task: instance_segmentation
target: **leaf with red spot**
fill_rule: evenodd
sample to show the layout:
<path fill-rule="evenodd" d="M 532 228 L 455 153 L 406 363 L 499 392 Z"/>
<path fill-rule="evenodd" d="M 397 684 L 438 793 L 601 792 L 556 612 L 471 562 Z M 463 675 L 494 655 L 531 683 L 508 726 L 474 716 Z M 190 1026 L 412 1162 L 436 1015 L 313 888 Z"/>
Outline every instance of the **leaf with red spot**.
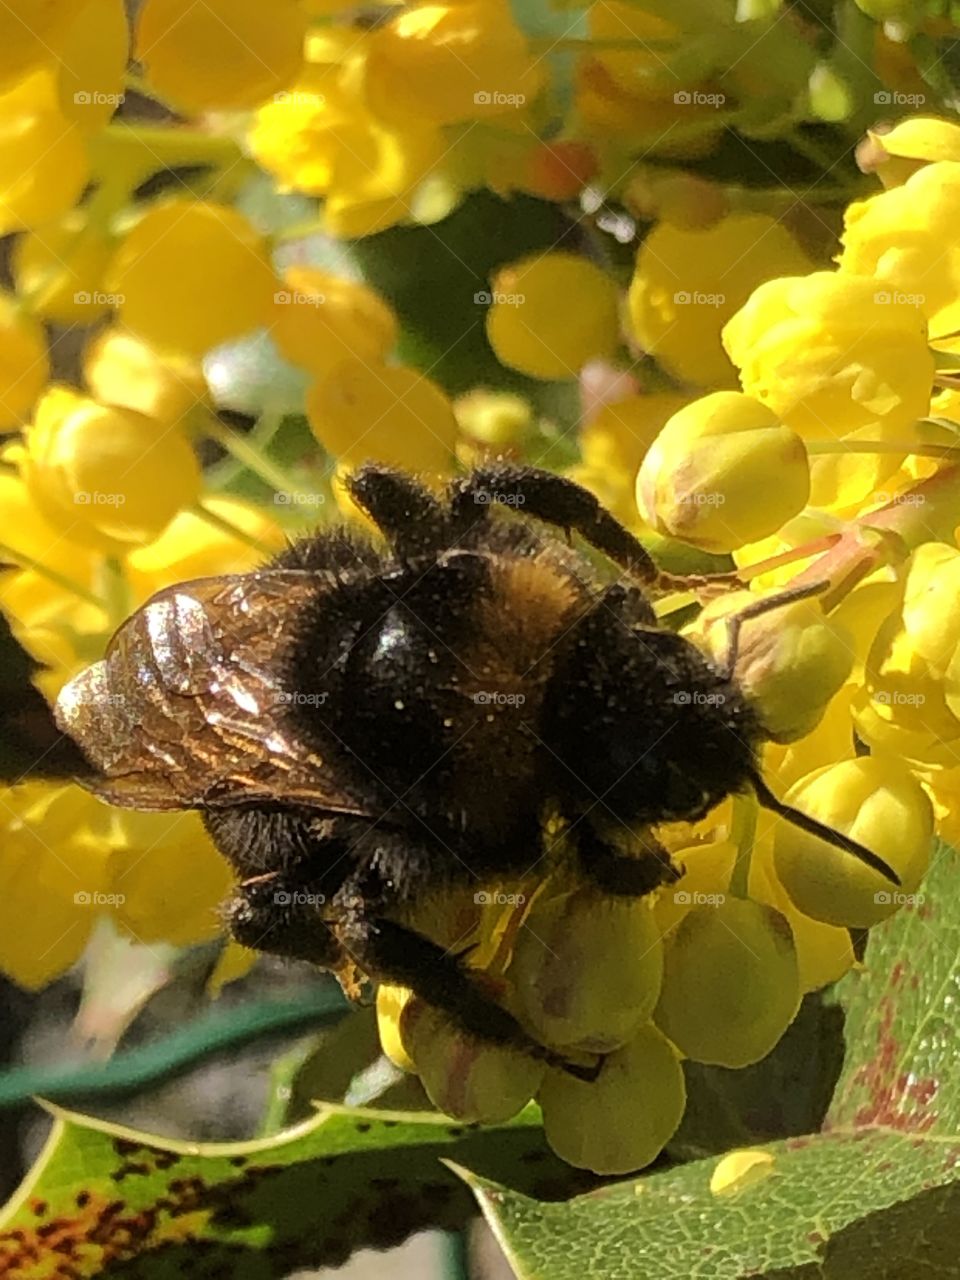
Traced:
<path fill-rule="evenodd" d="M 57 1110 L 51 1135 L 33 1170 L 0 1218 L 0 1274 L 7 1280 L 79 1280 L 117 1273 L 143 1280 L 180 1280 L 193 1275 L 248 1280 L 285 1276 L 298 1268 L 341 1265 L 356 1247 L 390 1247 L 423 1227 L 461 1227 L 472 1211 L 470 1194 L 439 1159 L 448 1155 L 545 1197 L 588 1184 L 545 1150 L 535 1112 L 510 1124 L 484 1130 L 460 1126 L 434 1114 L 377 1112 L 326 1106 L 300 1125 L 268 1138 L 242 1143 L 192 1144 L 164 1140 Z"/>

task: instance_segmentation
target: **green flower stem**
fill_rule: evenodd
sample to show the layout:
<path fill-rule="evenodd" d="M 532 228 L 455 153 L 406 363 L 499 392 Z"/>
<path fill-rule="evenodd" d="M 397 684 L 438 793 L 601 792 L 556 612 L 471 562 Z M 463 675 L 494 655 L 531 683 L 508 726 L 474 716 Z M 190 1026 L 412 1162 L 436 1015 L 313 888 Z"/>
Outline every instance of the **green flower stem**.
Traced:
<path fill-rule="evenodd" d="M 0 561 L 9 559 L 14 565 L 37 573 L 62 589 L 84 601 L 97 607 L 109 616 L 110 610 L 108 602 L 83 586 L 25 553 L 0 542 Z"/>
<path fill-rule="evenodd" d="M 731 830 L 731 839 L 737 849 L 736 859 L 731 878 L 729 889 L 731 896 L 743 899 L 748 897 L 749 874 L 752 854 L 756 833 L 758 810 L 759 806 L 755 796 L 750 794 L 735 797 Z"/>
<path fill-rule="evenodd" d="M 915 442 L 851 441 L 832 442 L 826 441 L 817 441 L 806 444 L 808 456 L 817 456 L 845 454 L 904 455 L 926 458 L 934 460 L 954 461 L 960 459 L 960 445 L 921 444 Z"/>
<path fill-rule="evenodd" d="M 158 170 L 194 166 L 228 169 L 244 158 L 239 144 L 232 139 L 174 126 L 130 125 L 124 122 L 113 122 L 91 141 L 91 157 L 94 170 L 99 174 L 121 173 L 129 191 Z"/>
<path fill-rule="evenodd" d="M 247 435 L 231 430 L 212 415 L 198 427 L 200 432 L 213 440 L 231 456 L 276 491 L 306 497 L 308 492 L 292 484 L 284 471 L 261 452 Z"/>

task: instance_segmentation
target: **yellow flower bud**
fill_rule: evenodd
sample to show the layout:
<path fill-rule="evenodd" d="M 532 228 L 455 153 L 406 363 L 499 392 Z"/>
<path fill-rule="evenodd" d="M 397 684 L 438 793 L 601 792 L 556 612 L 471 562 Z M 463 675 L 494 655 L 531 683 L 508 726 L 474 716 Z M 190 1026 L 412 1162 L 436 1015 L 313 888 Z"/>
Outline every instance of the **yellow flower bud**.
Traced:
<path fill-rule="evenodd" d="M 525 258 L 499 269 L 493 279 L 492 302 L 486 317 L 487 336 L 499 359 L 509 367 L 541 379 L 573 379 L 590 359 L 615 353 L 619 330 L 617 289 L 612 278 L 585 257 L 561 250 Z"/>
<path fill-rule="evenodd" d="M 811 732 L 820 720 L 828 704 L 850 675 L 854 658 L 851 636 L 831 618 L 825 616 L 817 599 L 803 599 L 748 620 L 740 628 L 735 672 L 738 682 L 758 710 L 768 737 L 777 742 L 795 741 Z M 744 590 L 710 601 L 694 625 L 710 654 L 721 661 L 729 644 L 727 619 L 757 601 L 758 596 Z"/>
<path fill-rule="evenodd" d="M 806 505 L 809 495 L 809 467 L 804 443 L 766 407 L 750 397 L 736 392 L 716 392 L 684 407 L 667 422 L 645 456 L 637 478 L 637 502 L 641 515 L 659 532 L 713 552 L 728 552 L 774 532 Z"/>
<path fill-rule="evenodd" d="M 409 1022 L 401 1018 L 403 1047 L 415 1065 L 425 1091 L 435 1107 L 453 1118 L 470 1123 L 503 1123 L 519 1113 L 540 1087 L 546 1069 L 544 1064 L 525 1052 L 480 1041 L 461 1032 L 439 1011 L 429 1006 L 423 1006 Z"/>
<path fill-rule="evenodd" d="M 804 778 L 787 792 L 786 801 L 883 857 L 902 880 L 898 888 L 854 856 L 788 823 L 778 823 L 774 838 L 774 864 L 777 877 L 798 909 L 817 920 L 853 927 L 868 927 L 888 917 L 916 892 L 929 862 L 933 832 L 933 812 L 931 802 L 911 772 L 898 759 L 871 756 L 829 765 Z"/>
<path fill-rule="evenodd" d="M 374 290 L 363 284 L 315 267 L 293 266 L 284 270 L 282 286 L 275 292 L 271 334 L 279 350 L 287 359 L 319 376 L 330 374 L 341 361 L 354 359 L 377 365 L 389 354 L 397 340 L 397 320 L 391 309 Z"/>
<path fill-rule="evenodd" d="M 796 1014 L 800 999 L 799 976 L 794 941 L 787 921 L 778 911 L 757 902 L 726 896 L 720 903 L 694 906 L 665 940 L 663 988 L 655 1015 L 656 1024 L 685 1055 L 700 1062 L 735 1068 L 760 1060 L 774 1047 Z"/>
<path fill-rule="evenodd" d="M 520 1014 L 539 1039 L 551 1046 L 573 1046 L 589 1052 L 606 1052 L 627 1042 L 650 1016 L 659 994 L 662 971 L 662 945 L 648 900 L 618 899 L 583 888 L 538 899 L 520 930 L 507 978 L 515 990 Z"/>
<path fill-rule="evenodd" d="M 295 0 L 273 0 L 266 6 L 259 0 L 205 0 L 200 5 L 188 0 L 146 0 L 140 9 L 137 27 L 136 54 L 158 94 L 193 113 L 215 108 L 241 109 L 255 106 L 288 86 L 301 67 L 306 30 L 305 18 Z"/>
<path fill-rule="evenodd" d="M 774 279 L 760 286 L 727 325 L 723 335 L 724 346 L 740 369 L 744 390 L 764 402 L 805 440 L 832 439 L 863 426 L 902 428 L 927 412 L 934 361 L 927 348 L 925 315 L 917 306 L 869 279 L 841 273 L 816 272 L 804 277 Z"/>
<path fill-rule="evenodd" d="M 735 387 L 737 376 L 721 344 L 721 331 L 728 320 L 743 305 L 757 285 L 773 276 L 808 270 L 810 262 L 782 224 L 763 214 L 733 214 L 705 230 L 685 230 L 661 221 L 641 244 L 628 297 L 629 314 L 634 336 L 642 349 L 654 355 L 674 377 L 698 386 Z"/>
<path fill-rule="evenodd" d="M 960 329 L 960 250 L 954 233 L 960 213 L 960 160 L 945 160 L 923 166 L 902 185 L 850 205 L 846 211 L 842 253 L 839 259 L 841 270 L 870 278 L 869 287 L 892 301 L 907 298 L 909 307 L 922 309 L 928 321 L 932 341 Z M 914 357 L 902 352 L 899 363 L 914 362 Z M 953 350 L 957 340 L 943 345 Z"/>
<path fill-rule="evenodd" d="M 172 198 L 153 206 L 127 235 L 114 258 L 109 274 L 110 290 L 120 296 L 120 312 L 123 323 L 150 344 L 165 349 L 200 355 L 226 339 L 244 334 L 268 321 L 276 282 L 263 239 L 243 215 L 226 206 L 183 198 Z"/>
<path fill-rule="evenodd" d="M 206 398 L 207 390 L 202 371 L 195 361 L 172 354 L 160 353 L 134 335 L 123 330 L 114 328 L 102 330 L 90 342 L 83 353 L 83 372 L 86 383 L 95 398 L 103 404 L 130 409 L 161 422 L 172 424 L 181 423 L 196 406 Z"/>
<path fill-rule="evenodd" d="M 45 335 L 40 324 L 20 309 L 16 299 L 10 295 L 0 293 L 0 432 L 17 428 L 28 413 L 48 380 L 50 367 Z"/>
<path fill-rule="evenodd" d="M 555 1153 L 567 1163 L 602 1175 L 623 1174 L 645 1167 L 657 1157 L 678 1128 L 686 1103 L 685 1078 L 675 1049 L 656 1027 L 648 1023 L 624 1046 L 606 1058 L 599 1077 L 591 1083 L 582 1082 L 559 1069 L 548 1069 L 537 1099 L 542 1107 L 545 1137 Z"/>
<path fill-rule="evenodd" d="M 926 163 L 945 161 L 960 161 L 960 125 L 953 121 L 942 117 L 919 115 L 900 119 L 886 132 L 870 135 L 889 156 Z"/>
<path fill-rule="evenodd" d="M 452 470 L 457 432 L 453 409 L 440 387 L 414 369 L 402 366 L 370 366 L 354 359 L 340 364 L 330 375 L 314 384 L 307 396 L 307 414 L 314 433 L 331 455 L 352 467 L 372 459 L 408 469 L 445 473 Z"/>
<path fill-rule="evenodd" d="M 157 536 L 180 508 L 195 502 L 200 490 L 200 469 L 187 439 L 174 430 L 164 433 L 156 422 L 132 411 L 103 406 L 55 386 L 38 404 L 36 416 L 25 436 L 24 478 L 43 515 L 73 541 L 115 552 L 127 545 L 146 542 Z"/>
<path fill-rule="evenodd" d="M 494 449 L 505 449 L 520 442 L 529 431 L 533 423 L 532 407 L 527 399 L 515 394 L 477 389 L 459 398 L 453 405 L 459 427 L 471 440 Z"/>
<path fill-rule="evenodd" d="M 406 116 L 443 125 L 469 120 L 493 120 L 533 102 L 544 80 L 544 66 L 528 49 L 526 39 L 516 26 L 509 5 L 498 0 L 461 0 L 452 4 L 422 3 L 411 5 L 372 34 L 365 85 L 368 104 L 380 117 Z"/>
<path fill-rule="evenodd" d="M 103 286 L 103 278 L 114 249 L 113 241 L 101 228 L 90 226 L 83 210 L 72 210 L 57 222 L 22 236 L 15 245 L 11 264 L 18 291 L 30 298 L 31 309 L 40 316 L 64 324 L 91 325 L 107 312 L 112 303 Z"/>

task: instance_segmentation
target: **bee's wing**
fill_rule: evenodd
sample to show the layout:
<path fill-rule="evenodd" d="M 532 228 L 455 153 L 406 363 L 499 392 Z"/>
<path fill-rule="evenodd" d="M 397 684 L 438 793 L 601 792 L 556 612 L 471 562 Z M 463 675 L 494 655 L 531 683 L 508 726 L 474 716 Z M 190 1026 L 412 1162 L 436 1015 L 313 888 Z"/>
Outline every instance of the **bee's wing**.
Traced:
<path fill-rule="evenodd" d="M 334 784 L 328 764 L 298 738 L 283 705 L 289 696 L 279 683 L 277 656 L 282 650 L 284 626 L 300 605 L 335 582 L 316 572 L 268 569 L 261 572 L 197 580 L 161 591 L 122 625 L 110 643 L 105 658 L 75 677 L 61 692 L 56 707 L 58 726 L 78 743 L 101 776 L 80 782 L 105 800 L 123 807 L 151 810 L 199 808 L 278 800 L 333 812 L 361 813 L 355 800 Z"/>

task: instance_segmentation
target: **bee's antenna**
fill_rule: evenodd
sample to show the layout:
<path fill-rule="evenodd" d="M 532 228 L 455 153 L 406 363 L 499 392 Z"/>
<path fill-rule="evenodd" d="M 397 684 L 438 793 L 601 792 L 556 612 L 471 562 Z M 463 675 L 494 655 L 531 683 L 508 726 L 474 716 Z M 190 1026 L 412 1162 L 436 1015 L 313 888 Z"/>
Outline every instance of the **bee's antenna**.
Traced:
<path fill-rule="evenodd" d="M 852 855 L 878 872 L 895 885 L 901 885 L 900 878 L 885 861 L 869 849 L 809 815 L 779 800 L 767 786 L 758 773 L 751 772 L 750 782 L 761 806 L 775 813 L 797 827 Z"/>

